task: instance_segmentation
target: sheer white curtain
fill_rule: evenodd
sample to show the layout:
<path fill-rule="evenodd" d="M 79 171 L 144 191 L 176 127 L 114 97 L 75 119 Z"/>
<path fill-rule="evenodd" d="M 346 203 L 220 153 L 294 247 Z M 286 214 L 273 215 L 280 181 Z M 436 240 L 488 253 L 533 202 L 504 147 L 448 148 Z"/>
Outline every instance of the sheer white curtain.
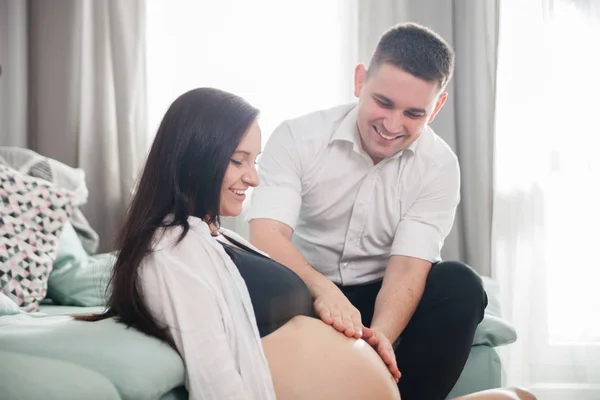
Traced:
<path fill-rule="evenodd" d="M 149 0 L 147 6 L 147 42 L 149 134 L 152 139 L 167 107 L 177 96 L 194 87 L 212 86 L 238 94 L 261 110 L 260 124 L 263 132 L 263 144 L 275 127 L 285 119 L 346 102 L 352 101 L 352 79 L 356 59 L 355 40 L 356 0 L 307 0 L 300 2 L 269 0 L 171 0 L 167 2 L 160 0 Z M 247 226 L 242 217 L 223 221 L 224 225 L 246 236 Z"/>
<path fill-rule="evenodd" d="M 600 399 L 600 262 L 596 253 L 600 242 L 600 164 L 598 154 L 600 146 L 600 127 L 597 120 L 600 88 L 600 18 L 591 0 L 506 0 L 501 2 L 495 152 L 495 191 L 493 225 L 493 274 L 500 284 L 506 317 L 516 325 L 520 339 L 504 350 L 507 383 L 527 385 L 542 399 Z"/>

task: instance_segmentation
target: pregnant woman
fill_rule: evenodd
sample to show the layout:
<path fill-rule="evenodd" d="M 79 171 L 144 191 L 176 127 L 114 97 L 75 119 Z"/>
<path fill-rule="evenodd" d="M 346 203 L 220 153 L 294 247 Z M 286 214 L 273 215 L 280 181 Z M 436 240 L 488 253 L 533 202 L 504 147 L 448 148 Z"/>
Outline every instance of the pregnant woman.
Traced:
<path fill-rule="evenodd" d="M 374 340 L 367 328 L 363 333 L 364 340 L 347 337 L 313 316 L 312 299 L 302 280 L 290 270 L 272 260 L 233 232 L 219 228 L 219 216 L 238 216 L 241 212 L 246 190 L 259 184 L 255 163 L 261 149 L 261 135 L 257 121 L 258 111 L 239 97 L 216 89 L 202 88 L 185 93 L 173 103 L 162 120 L 118 239 L 119 254 L 111 281 L 109 307 L 106 313 L 76 318 L 91 321 L 114 317 L 125 324 L 167 342 L 181 354 L 186 367 L 186 385 L 191 399 L 376 399 L 385 400 L 400 399 L 396 383 L 400 375 L 395 365 L 386 365 L 368 342 Z M 495 397 L 469 397 L 474 399 Z"/>

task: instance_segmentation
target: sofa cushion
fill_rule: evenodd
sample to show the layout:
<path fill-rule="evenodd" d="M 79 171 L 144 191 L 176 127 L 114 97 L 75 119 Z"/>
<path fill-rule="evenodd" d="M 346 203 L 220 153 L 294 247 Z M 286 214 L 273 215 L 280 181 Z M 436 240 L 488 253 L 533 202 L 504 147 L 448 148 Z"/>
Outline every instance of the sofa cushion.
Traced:
<path fill-rule="evenodd" d="M 80 239 L 71 223 L 67 222 L 59 239 L 58 253 L 53 264 L 53 268 L 48 281 L 47 297 L 51 299 L 55 304 L 84 307 L 100 306 L 106 304 L 107 294 L 106 290 L 116 258 L 113 254 L 101 254 L 93 256 L 88 255 Z"/>
<path fill-rule="evenodd" d="M 484 345 L 493 347 L 505 345 L 515 342 L 517 338 L 516 330 L 512 324 L 501 318 L 499 294 L 498 286 L 496 282 L 488 277 L 482 277 L 483 285 L 488 297 L 488 305 L 485 311 L 484 317 L 482 321 L 478 326 L 474 336 L 473 345 Z"/>
<path fill-rule="evenodd" d="M 155 338 L 145 335 L 134 329 L 128 329 L 123 325 L 111 319 L 94 322 L 75 321 L 69 316 L 51 316 L 36 314 L 21 313 L 17 315 L 0 317 L 0 351 L 25 355 L 67 363 L 100 375 L 115 387 L 122 399 L 158 399 L 166 393 L 183 384 L 185 375 L 184 364 L 178 353 L 166 344 Z M 0 362 L 0 377 L 12 369 L 11 365 Z"/>
<path fill-rule="evenodd" d="M 494 315 L 485 314 L 484 318 L 477 328 L 474 336 L 473 343 L 474 346 L 483 345 L 494 347 L 510 344 L 516 341 L 517 337 L 515 328 L 509 323 L 501 318 L 493 316 Z"/>
<path fill-rule="evenodd" d="M 48 277 L 52 269 L 58 246 L 58 239 L 65 223 L 73 211 L 72 196 L 69 192 L 54 186 L 48 182 L 22 174 L 10 168 L 0 165 L 0 290 L 14 301 L 23 311 L 33 311 L 38 309 L 39 303 L 46 295 Z"/>
<path fill-rule="evenodd" d="M 69 362 L 18 353 L 0 351 L 0 358 L 2 362 L 0 377 L 0 386 L 2 390 L 2 398 L 9 399 L 29 400 L 48 399 L 73 400 L 88 399 L 121 400 L 118 392 L 111 382 L 99 374 L 84 367 Z"/>

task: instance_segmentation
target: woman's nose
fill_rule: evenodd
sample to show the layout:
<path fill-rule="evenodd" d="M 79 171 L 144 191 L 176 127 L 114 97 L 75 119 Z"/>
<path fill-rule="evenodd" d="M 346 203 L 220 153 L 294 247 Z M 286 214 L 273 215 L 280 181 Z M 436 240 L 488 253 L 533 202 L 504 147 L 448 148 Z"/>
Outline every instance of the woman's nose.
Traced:
<path fill-rule="evenodd" d="M 257 170 L 255 165 L 253 165 L 248 172 L 244 175 L 244 182 L 250 186 L 255 187 L 259 185 L 259 178 Z"/>

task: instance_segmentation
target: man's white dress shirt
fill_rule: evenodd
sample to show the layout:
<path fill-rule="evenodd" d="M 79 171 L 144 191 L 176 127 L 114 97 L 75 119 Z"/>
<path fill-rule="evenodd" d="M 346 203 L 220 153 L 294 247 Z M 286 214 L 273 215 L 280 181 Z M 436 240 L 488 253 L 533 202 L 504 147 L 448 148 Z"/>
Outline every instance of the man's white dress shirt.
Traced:
<path fill-rule="evenodd" d="M 313 113 L 287 121 L 280 125 L 270 137 L 258 162 L 261 184 L 253 191 L 247 219 L 267 218 L 283 222 L 294 230 L 292 241 L 312 266 L 336 283 L 346 285 L 368 283 L 382 278 L 391 255 L 404 255 L 438 263 L 442 245 L 452 226 L 460 196 L 460 175 L 457 157 L 446 143 L 427 126 L 419 138 L 410 147 L 375 165 L 362 148 L 356 121 L 357 107 L 353 104 Z"/>

